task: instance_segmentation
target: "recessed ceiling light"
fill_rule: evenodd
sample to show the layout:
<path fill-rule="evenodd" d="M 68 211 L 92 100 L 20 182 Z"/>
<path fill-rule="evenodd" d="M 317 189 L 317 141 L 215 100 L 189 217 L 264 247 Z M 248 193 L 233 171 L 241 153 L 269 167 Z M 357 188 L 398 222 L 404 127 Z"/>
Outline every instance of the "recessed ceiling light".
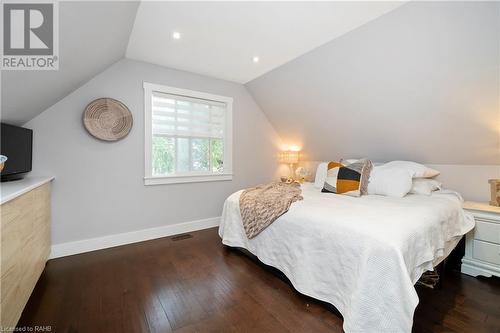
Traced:
<path fill-rule="evenodd" d="M 259 61 L 259 57 L 255 56 L 252 58 L 252 60 L 254 63 L 258 63 Z"/>
<path fill-rule="evenodd" d="M 177 40 L 181 38 L 181 34 L 179 32 L 175 31 L 172 33 L 172 37 L 173 39 L 177 39 Z"/>

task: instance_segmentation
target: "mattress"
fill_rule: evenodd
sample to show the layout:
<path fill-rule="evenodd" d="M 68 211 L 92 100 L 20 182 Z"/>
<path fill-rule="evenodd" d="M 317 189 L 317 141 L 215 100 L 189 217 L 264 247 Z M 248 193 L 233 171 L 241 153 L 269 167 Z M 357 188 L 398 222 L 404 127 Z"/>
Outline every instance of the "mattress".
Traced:
<path fill-rule="evenodd" d="M 462 209 L 462 198 L 454 191 L 439 191 L 430 196 L 410 194 L 403 198 L 395 198 L 373 195 L 362 196 L 358 198 L 321 192 L 310 183 L 302 184 L 303 200 L 293 203 L 290 210 L 250 241 L 245 235 L 239 210 L 240 191 L 229 196 L 225 202 L 219 232 L 224 245 L 245 248 L 265 264 L 272 266 L 283 272 L 299 292 L 334 305 L 344 317 L 343 327 L 346 332 L 411 332 L 414 311 L 419 300 L 414 285 L 424 271 L 430 270 L 448 255 L 462 236 L 474 227 L 474 218 Z"/>

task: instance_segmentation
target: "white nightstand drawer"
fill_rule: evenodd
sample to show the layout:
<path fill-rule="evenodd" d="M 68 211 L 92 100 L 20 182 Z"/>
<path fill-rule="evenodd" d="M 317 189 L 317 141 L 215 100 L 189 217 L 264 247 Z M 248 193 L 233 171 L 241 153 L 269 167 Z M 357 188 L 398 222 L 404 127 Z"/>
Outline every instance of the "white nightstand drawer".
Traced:
<path fill-rule="evenodd" d="M 490 223 L 492 222 L 487 222 L 479 220 L 476 220 L 476 225 L 474 233 L 474 239 L 495 243 L 500 244 L 500 224 Z"/>
<path fill-rule="evenodd" d="M 487 262 L 495 264 L 500 264 L 500 245 L 485 242 L 474 239 L 473 258 Z"/>
<path fill-rule="evenodd" d="M 470 202 L 464 202 L 463 208 L 473 215 L 476 223 L 475 228 L 467 234 L 466 243 L 465 255 L 462 261 L 462 266 L 461 271 L 465 274 L 476 276 L 480 275 L 489 277 L 494 275 L 500 277 L 500 207 L 492 206 L 486 203 Z"/>

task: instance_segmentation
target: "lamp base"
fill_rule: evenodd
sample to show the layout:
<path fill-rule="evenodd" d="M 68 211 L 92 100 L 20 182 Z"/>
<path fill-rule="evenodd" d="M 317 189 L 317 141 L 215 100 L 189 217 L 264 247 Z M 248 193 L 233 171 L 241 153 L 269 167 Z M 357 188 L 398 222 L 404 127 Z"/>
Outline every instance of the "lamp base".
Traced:
<path fill-rule="evenodd" d="M 295 180 L 294 177 L 294 164 L 291 163 L 290 165 L 289 163 L 290 173 L 289 181 L 292 182 Z"/>

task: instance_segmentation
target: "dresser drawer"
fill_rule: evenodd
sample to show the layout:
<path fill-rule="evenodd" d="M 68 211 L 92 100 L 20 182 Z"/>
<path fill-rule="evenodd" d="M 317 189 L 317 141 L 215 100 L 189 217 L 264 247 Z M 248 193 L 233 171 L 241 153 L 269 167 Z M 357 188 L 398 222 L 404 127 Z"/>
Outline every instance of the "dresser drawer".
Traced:
<path fill-rule="evenodd" d="M 493 243 L 500 244 L 500 224 L 493 223 L 479 220 L 476 220 L 476 225 L 474 233 L 474 239 L 485 241 Z"/>
<path fill-rule="evenodd" d="M 477 240 L 474 240 L 473 253 L 473 258 L 487 262 L 495 264 L 500 265 L 500 245 L 485 242 Z"/>

